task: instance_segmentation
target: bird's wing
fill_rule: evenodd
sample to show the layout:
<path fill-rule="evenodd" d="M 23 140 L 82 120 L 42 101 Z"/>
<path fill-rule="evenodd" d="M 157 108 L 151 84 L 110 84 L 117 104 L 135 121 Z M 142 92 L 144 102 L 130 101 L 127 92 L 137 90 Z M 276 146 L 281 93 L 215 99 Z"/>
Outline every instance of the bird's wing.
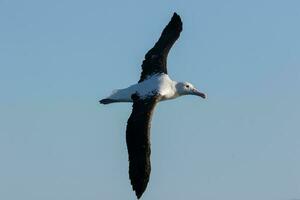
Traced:
<path fill-rule="evenodd" d="M 159 73 L 163 73 L 167 74 L 167 58 L 169 51 L 170 50 L 172 46 L 179 37 L 182 30 L 182 22 L 180 16 L 175 13 L 174 14 L 171 20 L 168 24 L 164 29 L 159 39 L 156 43 L 153 48 L 149 50 L 145 56 L 145 60 L 143 62 L 142 67 L 142 71 L 141 76 L 139 82 L 141 82 L 146 79 L 153 74 Z"/>
<path fill-rule="evenodd" d="M 135 192 L 137 197 L 140 198 L 145 190 L 147 186 L 149 179 L 151 169 L 150 160 L 150 152 L 151 154 L 150 145 L 150 133 L 151 119 L 154 108 L 156 104 L 159 100 L 160 96 L 156 95 L 145 99 L 140 99 L 137 94 L 132 94 L 133 103 L 133 107 L 132 112 L 128 120 L 127 124 L 126 135 L 126 139 L 129 157 L 129 175 L 131 182 L 132 187 Z"/>

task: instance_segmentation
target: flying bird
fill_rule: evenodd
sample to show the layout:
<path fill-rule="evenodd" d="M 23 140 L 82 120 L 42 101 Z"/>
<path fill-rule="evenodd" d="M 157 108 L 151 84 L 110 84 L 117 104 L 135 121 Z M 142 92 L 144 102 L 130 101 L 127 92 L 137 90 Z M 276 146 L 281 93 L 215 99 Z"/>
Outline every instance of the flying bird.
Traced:
<path fill-rule="evenodd" d="M 180 16 L 176 13 L 174 13 L 171 20 L 163 30 L 159 39 L 156 43 L 153 48 L 148 51 L 142 64 L 142 70 L 140 78 L 137 84 L 132 85 L 124 89 L 114 90 L 112 94 L 106 98 L 100 100 L 100 104 L 107 104 L 119 102 L 133 102 L 132 111 L 127 123 L 126 134 L 126 138 L 129 160 L 129 179 L 130 177 L 132 187 L 138 199 L 142 196 L 147 186 L 149 180 L 151 168 L 150 159 L 150 155 L 151 151 L 150 146 L 150 130 L 152 114 L 157 103 L 161 101 L 173 99 L 185 95 L 195 95 L 206 99 L 206 95 L 195 88 L 191 83 L 174 81 L 168 76 L 167 69 L 167 56 L 172 46 L 179 37 L 182 30 L 182 22 Z"/>

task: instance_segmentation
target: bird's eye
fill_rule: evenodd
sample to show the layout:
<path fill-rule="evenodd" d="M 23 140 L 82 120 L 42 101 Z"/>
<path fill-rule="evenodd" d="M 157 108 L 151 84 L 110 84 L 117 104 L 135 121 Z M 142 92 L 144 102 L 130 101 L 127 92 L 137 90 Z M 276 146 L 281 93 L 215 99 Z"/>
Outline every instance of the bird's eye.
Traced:
<path fill-rule="evenodd" d="M 191 86 L 187 85 L 186 84 L 186 88 L 189 88 Z"/>

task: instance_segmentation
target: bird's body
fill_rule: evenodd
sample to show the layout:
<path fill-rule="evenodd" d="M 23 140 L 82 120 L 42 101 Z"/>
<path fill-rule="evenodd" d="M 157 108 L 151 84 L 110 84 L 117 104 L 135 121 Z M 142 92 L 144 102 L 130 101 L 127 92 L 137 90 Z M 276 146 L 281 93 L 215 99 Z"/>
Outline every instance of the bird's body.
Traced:
<path fill-rule="evenodd" d="M 160 101 L 163 100 L 172 99 L 177 97 L 178 95 L 176 88 L 177 81 L 172 81 L 168 75 L 163 73 L 159 73 L 161 74 L 156 74 L 141 82 L 130 86 L 126 88 L 114 90 L 112 94 L 108 97 L 105 99 L 110 100 L 112 101 L 110 102 L 133 102 L 132 98 L 131 98 L 133 94 L 137 93 L 140 99 L 145 99 L 154 95 L 160 95 L 161 97 Z"/>
<path fill-rule="evenodd" d="M 160 101 L 172 99 L 185 95 L 196 95 L 205 98 L 205 94 L 199 91 L 191 84 L 187 82 L 179 82 L 171 80 L 167 72 L 167 56 L 172 46 L 179 37 L 182 30 L 182 23 L 179 15 L 174 13 L 173 17 L 162 33 L 159 39 L 156 43 L 153 48 L 148 51 L 142 65 L 142 72 L 138 83 L 130 86 L 128 88 L 115 90 L 110 96 L 99 101 L 100 103 L 105 104 L 120 102 L 133 102 L 132 111 L 127 123 L 126 134 L 126 139 L 129 161 L 129 176 L 133 190 L 135 191 L 137 198 L 140 198 L 146 189 L 150 176 L 151 169 L 150 156 L 151 152 L 150 145 L 150 130 L 152 114 L 157 103 Z"/>

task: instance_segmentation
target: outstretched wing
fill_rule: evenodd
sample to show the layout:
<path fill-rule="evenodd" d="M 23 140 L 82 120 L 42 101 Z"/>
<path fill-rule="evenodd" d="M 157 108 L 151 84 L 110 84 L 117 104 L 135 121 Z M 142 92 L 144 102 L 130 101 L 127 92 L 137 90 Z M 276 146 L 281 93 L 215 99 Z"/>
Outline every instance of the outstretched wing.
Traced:
<path fill-rule="evenodd" d="M 145 190 L 147 186 L 149 179 L 151 169 L 150 158 L 150 152 L 151 154 L 150 145 L 150 133 L 151 119 L 154 108 L 160 97 L 159 96 L 155 96 L 145 99 L 140 99 L 137 94 L 132 95 L 133 102 L 133 107 L 132 112 L 128 120 L 127 124 L 126 135 L 126 139 L 129 157 L 129 175 L 131 182 L 132 187 L 135 192 L 137 197 L 140 198 Z"/>
<path fill-rule="evenodd" d="M 171 20 L 168 24 L 164 29 L 159 39 L 156 43 L 153 48 L 149 50 L 145 56 L 145 60 L 143 62 L 142 67 L 142 71 L 141 76 L 139 82 L 141 82 L 147 78 L 147 77 L 157 73 L 163 73 L 167 74 L 167 58 L 169 51 L 175 42 L 179 37 L 182 30 L 182 22 L 180 16 L 176 13 L 175 12 Z"/>

